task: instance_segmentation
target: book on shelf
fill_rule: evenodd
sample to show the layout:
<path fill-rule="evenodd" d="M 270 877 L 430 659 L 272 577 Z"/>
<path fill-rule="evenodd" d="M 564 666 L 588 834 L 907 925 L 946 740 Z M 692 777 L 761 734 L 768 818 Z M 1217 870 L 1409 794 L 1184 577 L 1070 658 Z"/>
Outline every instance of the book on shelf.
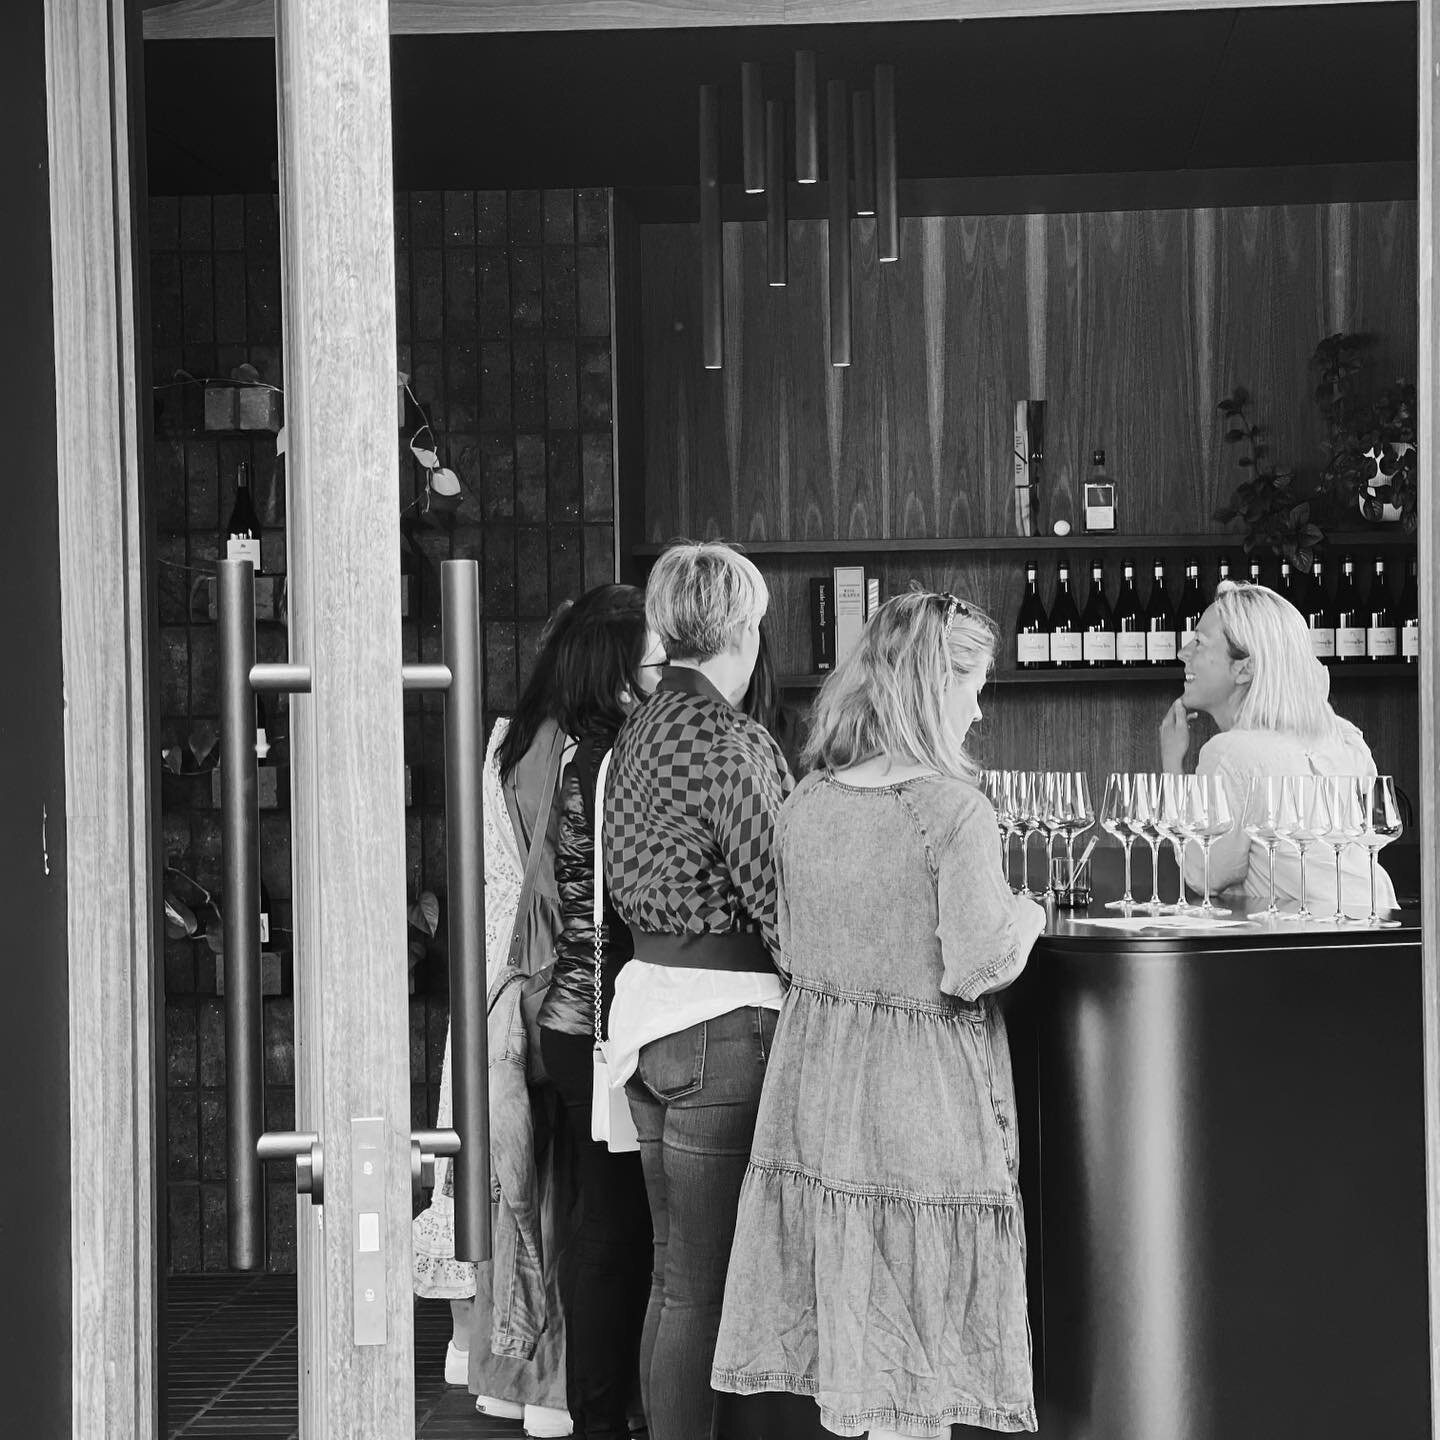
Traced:
<path fill-rule="evenodd" d="M 866 576 L 866 591 L 865 620 L 872 618 L 879 607 L 881 602 L 880 581 L 878 576 Z"/>
<path fill-rule="evenodd" d="M 834 669 L 836 637 L 834 610 L 834 588 L 833 577 L 811 577 L 810 584 L 810 607 L 812 668 L 815 673 L 825 673 Z"/>
<path fill-rule="evenodd" d="M 867 590 L 864 566 L 834 566 L 833 572 L 834 610 L 836 634 L 835 658 L 837 664 L 843 662 L 858 641 L 866 616 L 866 604 Z"/>

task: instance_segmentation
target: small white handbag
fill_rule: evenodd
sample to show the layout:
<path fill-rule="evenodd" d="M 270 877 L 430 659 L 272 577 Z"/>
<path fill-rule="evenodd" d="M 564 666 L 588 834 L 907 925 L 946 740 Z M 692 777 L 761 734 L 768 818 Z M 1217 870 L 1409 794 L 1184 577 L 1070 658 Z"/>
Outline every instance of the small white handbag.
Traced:
<path fill-rule="evenodd" d="M 611 756 L 608 751 L 601 761 L 597 777 L 594 804 L 594 891 L 593 914 L 594 950 L 594 1035 L 591 1126 L 593 1140 L 604 1142 L 612 1153 L 636 1152 L 639 1148 L 638 1137 L 625 1091 L 612 1089 L 605 1041 L 602 1036 L 602 979 L 604 944 L 604 895 L 602 838 L 604 790 Z"/>

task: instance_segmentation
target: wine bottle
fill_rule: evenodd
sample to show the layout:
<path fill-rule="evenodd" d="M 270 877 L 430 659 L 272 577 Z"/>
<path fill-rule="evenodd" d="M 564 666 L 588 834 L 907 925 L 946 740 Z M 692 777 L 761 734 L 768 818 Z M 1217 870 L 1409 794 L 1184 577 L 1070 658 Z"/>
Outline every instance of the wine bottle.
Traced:
<path fill-rule="evenodd" d="M 1257 559 L 1253 559 L 1249 562 L 1248 571 L 1248 580 L 1250 584 L 1259 585 L 1263 584 L 1262 577 L 1262 569 L 1261 562 Z"/>
<path fill-rule="evenodd" d="M 1341 575 L 1336 594 L 1336 642 L 1335 657 L 1336 663 L 1352 663 L 1366 659 L 1366 616 L 1362 611 L 1354 575 L 1353 557 L 1348 554 L 1343 557 Z"/>
<path fill-rule="evenodd" d="M 237 472 L 235 497 L 223 537 L 225 558 L 232 560 L 248 560 L 257 576 L 261 571 L 260 527 L 254 508 L 250 485 L 250 468 L 248 462 L 240 462 Z"/>
<path fill-rule="evenodd" d="M 1309 589 L 1305 601 L 1304 612 L 1310 632 L 1313 655 L 1323 662 L 1333 661 L 1336 651 L 1336 618 L 1325 591 L 1322 560 L 1317 557 L 1313 562 Z"/>
<path fill-rule="evenodd" d="M 1113 623 L 1113 615 L 1104 592 L 1103 567 L 1100 561 L 1092 561 L 1090 590 L 1081 617 L 1082 639 L 1082 658 L 1086 664 L 1093 667 L 1114 665 L 1116 659 L 1116 639 Z"/>
<path fill-rule="evenodd" d="M 1282 558 L 1280 564 L 1280 573 L 1281 583 L 1280 592 L 1283 597 L 1293 605 L 1296 601 L 1296 588 L 1292 573 L 1292 568 L 1288 559 Z"/>
<path fill-rule="evenodd" d="M 1163 560 L 1154 560 L 1152 584 L 1145 611 L 1146 631 L 1146 660 L 1153 665 L 1175 664 L 1177 657 L 1177 629 L 1175 615 L 1168 594 Z"/>
<path fill-rule="evenodd" d="M 1231 579 L 1231 568 L 1230 561 L 1226 558 L 1222 557 L 1218 563 L 1218 571 L 1217 584 Z"/>
<path fill-rule="evenodd" d="M 1419 646 L 1418 590 L 1417 575 L 1417 559 L 1412 557 L 1408 562 L 1406 583 L 1403 589 L 1399 608 L 1400 646 L 1402 661 L 1413 665 L 1418 664 Z"/>
<path fill-rule="evenodd" d="M 1035 669 L 1048 667 L 1051 658 L 1048 616 L 1039 596 L 1036 579 L 1037 569 L 1033 560 L 1026 563 L 1026 589 L 1017 620 L 1017 666 L 1021 669 Z"/>
<path fill-rule="evenodd" d="M 1080 617 L 1071 592 L 1068 561 L 1059 563 L 1056 595 L 1049 614 L 1050 658 L 1053 665 L 1059 668 L 1076 668 L 1082 664 L 1083 654 Z"/>
<path fill-rule="evenodd" d="M 1136 589 L 1133 563 L 1127 559 L 1123 562 L 1121 587 L 1114 610 L 1114 630 L 1116 638 L 1116 660 L 1121 666 L 1142 665 L 1146 662 L 1147 623 L 1141 609 Z"/>
<path fill-rule="evenodd" d="M 257 691 L 254 696 L 255 704 L 255 725 L 256 729 L 255 750 L 258 763 L 265 763 L 270 750 L 266 712 L 261 693 Z"/>
<path fill-rule="evenodd" d="M 1207 607 L 1199 582 L 1199 566 L 1197 561 L 1190 559 L 1185 563 L 1185 581 L 1178 613 L 1178 644 L 1181 652 L 1193 639 L 1201 617 Z"/>
<path fill-rule="evenodd" d="M 1392 661 L 1397 658 L 1399 643 L 1397 619 L 1389 599 L 1384 557 L 1377 555 L 1368 597 L 1366 633 L 1366 656 L 1373 662 Z"/>

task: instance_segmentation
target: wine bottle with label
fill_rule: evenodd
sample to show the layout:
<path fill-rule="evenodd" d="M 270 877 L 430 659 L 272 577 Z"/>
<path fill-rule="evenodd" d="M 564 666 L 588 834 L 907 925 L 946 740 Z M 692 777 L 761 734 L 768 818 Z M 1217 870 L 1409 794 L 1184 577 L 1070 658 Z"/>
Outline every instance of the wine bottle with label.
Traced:
<path fill-rule="evenodd" d="M 1402 661 L 1413 665 L 1418 664 L 1419 650 L 1418 586 L 1417 577 L 1417 559 L 1412 557 L 1408 562 L 1406 580 L 1399 607 L 1400 647 Z"/>
<path fill-rule="evenodd" d="M 1021 669 L 1035 669 L 1048 667 L 1051 659 L 1048 616 L 1038 593 L 1037 582 L 1037 566 L 1031 561 L 1026 563 L 1026 587 L 1017 622 L 1017 666 Z"/>
<path fill-rule="evenodd" d="M 250 468 L 248 462 L 240 462 L 237 472 L 235 497 L 223 537 L 225 558 L 232 560 L 248 560 L 257 576 L 261 571 L 260 527 L 254 507 L 250 483 Z"/>
<path fill-rule="evenodd" d="M 1218 563 L 1218 569 L 1217 584 L 1230 580 L 1232 578 L 1230 561 L 1226 558 L 1222 557 Z"/>
<path fill-rule="evenodd" d="M 1262 577 L 1262 569 L 1261 562 L 1257 559 L 1253 559 L 1249 562 L 1248 571 L 1248 582 L 1254 585 L 1259 585 L 1263 584 Z"/>
<path fill-rule="evenodd" d="M 1181 652 L 1193 640 L 1201 617 L 1207 607 L 1199 581 L 1199 564 L 1193 559 L 1187 559 L 1185 566 L 1185 581 L 1178 613 L 1178 645 Z"/>
<path fill-rule="evenodd" d="M 1068 561 L 1059 563 L 1056 595 L 1049 614 L 1050 656 L 1052 664 L 1059 668 L 1076 668 L 1082 664 L 1083 652 L 1080 616 L 1071 591 Z"/>
<path fill-rule="evenodd" d="M 1310 633 L 1313 656 L 1325 663 L 1333 661 L 1336 651 L 1336 617 L 1325 590 L 1322 560 L 1318 557 L 1313 561 L 1310 583 L 1303 610 Z"/>
<path fill-rule="evenodd" d="M 1121 587 L 1114 610 L 1114 627 L 1116 639 L 1116 661 L 1123 666 L 1142 665 L 1146 663 L 1147 622 L 1141 608 L 1135 584 L 1134 565 L 1128 559 L 1123 562 Z"/>
<path fill-rule="evenodd" d="M 1094 667 L 1115 665 L 1116 660 L 1116 640 L 1112 611 L 1104 593 L 1103 567 L 1100 561 L 1092 561 L 1091 566 L 1091 580 L 1089 594 L 1081 615 L 1082 643 L 1082 657 L 1086 665 Z"/>
<path fill-rule="evenodd" d="M 1374 562 L 1374 571 L 1369 591 L 1366 630 L 1366 654 L 1368 659 L 1375 662 L 1392 661 L 1398 657 L 1399 645 L 1399 629 L 1395 612 L 1390 602 L 1384 558 L 1378 555 Z"/>
<path fill-rule="evenodd" d="M 1336 594 L 1336 640 L 1335 663 L 1352 663 L 1366 660 L 1366 642 L 1367 616 L 1362 610 L 1354 573 L 1354 558 L 1348 554 L 1343 557 L 1340 578 Z"/>
<path fill-rule="evenodd" d="M 1153 665 L 1175 664 L 1177 657 L 1177 628 L 1175 614 L 1169 598 L 1163 561 L 1157 558 L 1153 566 L 1153 578 L 1145 612 L 1146 628 L 1146 660 Z"/>
<path fill-rule="evenodd" d="M 1282 558 L 1280 564 L 1280 594 L 1293 605 L 1296 605 L 1297 589 L 1292 571 L 1292 567 L 1288 559 Z"/>

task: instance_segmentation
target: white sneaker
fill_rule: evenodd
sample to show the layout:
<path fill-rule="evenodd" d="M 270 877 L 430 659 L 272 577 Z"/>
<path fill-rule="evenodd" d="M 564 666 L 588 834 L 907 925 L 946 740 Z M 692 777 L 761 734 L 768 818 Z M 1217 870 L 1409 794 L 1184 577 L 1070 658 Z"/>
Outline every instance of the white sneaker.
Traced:
<path fill-rule="evenodd" d="M 468 1352 L 457 1349 L 452 1340 L 447 1346 L 444 1373 L 445 1383 L 454 1386 L 465 1386 L 468 1382 Z"/>
<path fill-rule="evenodd" d="M 478 1395 L 475 1404 L 476 1411 L 496 1418 L 520 1419 L 524 1416 L 526 1407 L 518 1403 L 484 1395 Z"/>
<path fill-rule="evenodd" d="M 523 1410 L 523 1426 L 525 1434 L 535 1440 L 559 1440 L 573 1434 L 573 1422 L 567 1410 L 529 1405 L 524 1405 Z"/>

